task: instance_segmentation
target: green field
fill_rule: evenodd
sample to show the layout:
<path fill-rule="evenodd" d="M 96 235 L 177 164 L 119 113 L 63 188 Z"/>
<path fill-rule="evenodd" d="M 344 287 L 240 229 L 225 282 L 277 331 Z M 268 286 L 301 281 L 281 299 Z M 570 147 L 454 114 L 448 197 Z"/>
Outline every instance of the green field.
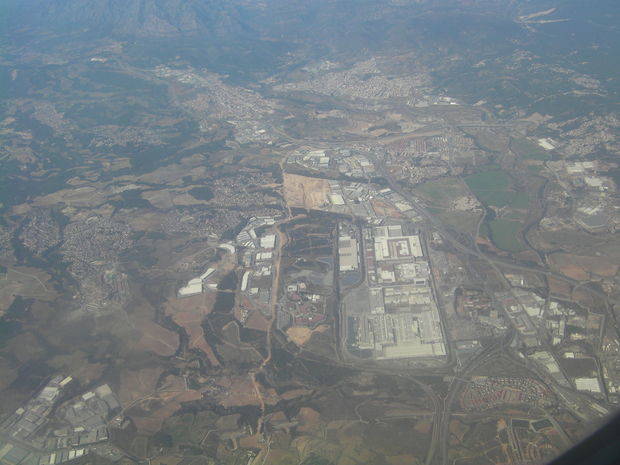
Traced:
<path fill-rule="evenodd" d="M 544 166 L 538 165 L 527 165 L 526 168 L 529 171 L 534 174 L 538 174 L 542 171 L 543 167 Z"/>
<path fill-rule="evenodd" d="M 440 180 L 426 182 L 415 187 L 414 191 L 421 197 L 428 201 L 430 206 L 441 207 L 446 207 L 456 198 L 462 196 L 467 195 L 467 192 L 460 180 L 456 178 L 445 178 Z"/>
<path fill-rule="evenodd" d="M 493 243 L 500 249 L 510 252 L 519 252 L 525 250 L 525 247 L 518 238 L 518 234 L 522 226 L 522 222 L 498 218 L 486 223 L 486 232 Z"/>
<path fill-rule="evenodd" d="M 481 215 L 481 213 L 454 211 L 452 212 L 438 212 L 437 215 L 442 222 L 458 231 L 466 234 L 475 235 L 476 233 L 477 225 Z"/>
<path fill-rule="evenodd" d="M 551 159 L 551 154 L 536 143 L 527 139 L 523 138 L 513 138 L 511 141 L 511 149 L 516 153 L 523 159 L 536 160 L 546 161 Z"/>
<path fill-rule="evenodd" d="M 514 190 L 512 179 L 507 173 L 501 170 L 491 170 L 478 173 L 465 177 L 465 182 L 482 203 L 488 206 L 492 206 L 501 207 L 508 206 L 519 209 L 526 209 L 529 204 L 529 197 L 527 193 Z"/>
<path fill-rule="evenodd" d="M 514 192 L 510 205 L 512 208 L 523 209 L 527 209 L 529 206 L 529 195 L 525 192 Z"/>
<path fill-rule="evenodd" d="M 189 413 L 173 416 L 165 420 L 161 433 L 161 438 L 171 442 L 175 445 L 184 445 L 188 447 L 198 447 L 204 436 L 204 432 L 214 428 L 215 423 L 218 418 L 214 413 L 206 411 L 207 412 Z"/>

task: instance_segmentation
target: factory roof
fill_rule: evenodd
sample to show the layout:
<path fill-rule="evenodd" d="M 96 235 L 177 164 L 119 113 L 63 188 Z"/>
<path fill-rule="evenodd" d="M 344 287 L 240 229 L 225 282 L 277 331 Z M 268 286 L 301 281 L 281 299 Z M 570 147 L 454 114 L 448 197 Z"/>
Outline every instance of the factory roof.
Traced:
<path fill-rule="evenodd" d="M 542 138 L 538 140 L 538 144 L 542 147 L 547 150 L 551 150 L 555 148 L 553 144 L 552 146 L 551 140 L 547 138 Z"/>
<path fill-rule="evenodd" d="M 178 292 L 179 296 L 189 296 L 198 294 L 202 293 L 202 281 L 190 283 L 186 286 L 181 288 Z"/>
<path fill-rule="evenodd" d="M 261 248 L 272 249 L 275 247 L 276 236 L 273 234 L 268 234 L 270 235 L 266 235 L 260 239 L 260 246 Z"/>
<path fill-rule="evenodd" d="M 259 261 L 271 260 L 273 255 L 272 252 L 260 252 L 256 254 L 256 260 Z"/>
<path fill-rule="evenodd" d="M 575 378 L 575 385 L 578 390 L 581 390 L 593 392 L 601 392 L 598 378 L 592 377 L 584 377 L 580 378 Z"/>
<path fill-rule="evenodd" d="M 347 235 L 345 235 L 340 237 L 338 242 L 339 260 L 339 265 L 340 271 L 348 271 L 357 269 L 358 265 L 358 260 L 357 241 L 353 238 Z"/>
<path fill-rule="evenodd" d="M 331 193 L 329 197 L 332 204 L 337 205 L 344 205 L 345 203 L 344 199 L 342 196 L 342 195 L 335 193 Z"/>
<path fill-rule="evenodd" d="M 250 274 L 250 271 L 245 271 L 245 272 L 242 278 L 241 289 L 241 291 L 245 291 L 247 288 L 249 278 Z"/>
<path fill-rule="evenodd" d="M 215 272 L 215 269 L 213 268 L 209 268 L 198 278 L 202 280 L 204 280 L 205 279 Z"/>

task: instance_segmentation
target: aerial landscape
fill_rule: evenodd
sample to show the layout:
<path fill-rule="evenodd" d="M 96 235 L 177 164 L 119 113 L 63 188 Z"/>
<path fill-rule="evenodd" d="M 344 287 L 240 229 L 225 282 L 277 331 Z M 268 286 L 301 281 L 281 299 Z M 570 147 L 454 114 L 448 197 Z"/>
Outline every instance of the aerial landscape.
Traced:
<path fill-rule="evenodd" d="M 604 424 L 620 406 L 620 116 L 620 6 L 611 0 L 125 0 L 10 0 L 1 8 L 0 71 L 0 465 L 116 464 L 135 465 L 544 465 Z"/>

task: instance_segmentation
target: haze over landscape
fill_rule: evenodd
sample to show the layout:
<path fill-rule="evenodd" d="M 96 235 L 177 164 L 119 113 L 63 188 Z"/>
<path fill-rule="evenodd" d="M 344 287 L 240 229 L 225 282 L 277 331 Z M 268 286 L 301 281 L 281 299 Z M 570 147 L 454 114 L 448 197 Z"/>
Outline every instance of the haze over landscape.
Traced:
<path fill-rule="evenodd" d="M 511 465 L 547 463 L 606 422 L 620 403 L 619 111 L 619 2 L 606 0 L 7 0 L 0 8 L 0 418 L 0 465 L 110 464 L 187 465 Z"/>

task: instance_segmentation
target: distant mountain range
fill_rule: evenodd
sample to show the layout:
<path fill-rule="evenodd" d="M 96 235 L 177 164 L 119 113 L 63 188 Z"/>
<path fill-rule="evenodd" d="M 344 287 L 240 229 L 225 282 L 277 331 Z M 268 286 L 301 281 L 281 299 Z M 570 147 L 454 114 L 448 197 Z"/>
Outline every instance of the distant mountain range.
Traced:
<path fill-rule="evenodd" d="M 11 17 L 12 26 L 61 31 L 72 31 L 87 30 L 95 32 L 142 36 L 167 36 L 180 34 L 209 33 L 242 33 L 247 27 L 243 22 L 243 8 L 251 8 L 247 5 L 243 7 L 238 2 L 217 0 L 24 0 L 13 2 Z"/>
<path fill-rule="evenodd" d="M 303 48 L 305 59 L 328 58 L 335 52 L 342 59 L 370 50 L 374 53 L 394 53 L 415 50 L 435 53 L 432 59 L 442 59 L 451 55 L 468 56 L 475 60 L 504 56 L 518 50 L 530 50 L 541 56 L 553 55 L 570 59 L 572 51 L 587 44 L 600 55 L 614 56 L 617 48 L 608 44 L 620 43 L 620 36 L 616 22 L 620 2 L 615 0 L 445 0 L 5 0 L 4 18 L 0 18 L 8 32 L 4 37 L 19 43 L 31 39 L 47 41 L 50 33 L 61 38 L 67 32 L 75 42 L 82 32 L 86 40 L 101 37 L 124 40 L 155 39 L 172 49 L 174 54 L 195 55 L 210 46 L 210 56 L 217 56 L 218 62 L 265 63 L 266 68 L 288 60 L 287 55 Z M 538 17 L 545 11 L 543 21 L 526 23 L 519 18 Z M 192 39 L 192 48 L 175 44 L 175 39 Z M 585 61 L 583 57 L 575 57 L 576 63 Z"/>
<path fill-rule="evenodd" d="M 168 37 L 177 35 L 236 36 L 256 37 L 270 35 L 288 39 L 302 36 L 317 40 L 349 34 L 358 35 L 379 35 L 387 29 L 379 22 L 388 22 L 388 29 L 409 24 L 416 27 L 437 27 L 442 25 L 427 14 L 436 12 L 461 17 L 462 21 L 450 24 L 450 29 L 460 25 L 467 28 L 468 15 L 486 16 L 486 24 L 493 23 L 500 28 L 504 20 L 515 20 L 519 15 L 527 16 L 546 9 L 558 9 L 558 15 L 571 21 L 580 21 L 580 11 L 587 7 L 590 17 L 596 17 L 597 26 L 603 25 L 615 16 L 619 7 L 615 0 L 593 0 L 586 2 L 579 0 L 5 0 L 0 8 L 0 21 L 4 12 L 4 26 L 13 31 L 19 30 L 68 32 L 85 31 L 95 33 L 142 37 Z"/>
<path fill-rule="evenodd" d="M 9 25 L 13 29 L 25 28 L 48 29 L 59 31 L 78 31 L 83 30 L 141 36 L 167 36 L 179 34 L 245 34 L 260 30 L 265 34 L 270 29 L 280 32 L 299 33 L 331 23 L 334 27 L 331 33 L 346 29 L 359 22 L 370 24 L 379 19 L 396 21 L 437 9 L 459 13 L 477 13 L 492 12 L 505 14 L 528 1 L 500 0 L 303 0 L 7 0 Z"/>

